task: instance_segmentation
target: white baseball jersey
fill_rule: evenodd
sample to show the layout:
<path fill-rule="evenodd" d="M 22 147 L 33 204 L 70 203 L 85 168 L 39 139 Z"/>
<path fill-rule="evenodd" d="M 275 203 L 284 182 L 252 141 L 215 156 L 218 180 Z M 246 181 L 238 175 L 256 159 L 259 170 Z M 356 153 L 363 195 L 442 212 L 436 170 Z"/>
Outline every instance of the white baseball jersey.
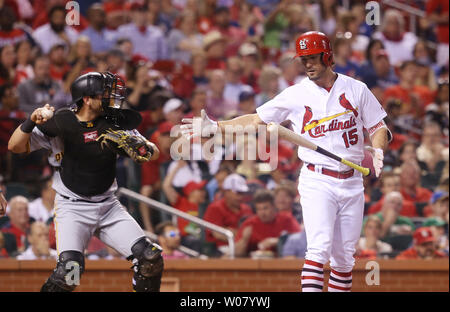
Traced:
<path fill-rule="evenodd" d="M 339 156 L 355 163 L 360 164 L 364 157 L 364 149 L 363 128 L 369 129 L 377 125 L 386 117 L 386 113 L 378 101 L 364 83 L 339 73 L 337 78 L 329 92 L 325 89 L 318 86 L 307 77 L 299 83 L 284 90 L 274 98 L 256 109 L 258 116 L 266 123 L 272 122 L 279 123 L 289 119 L 292 123 L 294 131 L 313 143 Z M 306 148 L 299 147 L 298 155 L 304 162 L 322 166 L 335 171 L 344 171 L 349 170 L 348 166 Z"/>

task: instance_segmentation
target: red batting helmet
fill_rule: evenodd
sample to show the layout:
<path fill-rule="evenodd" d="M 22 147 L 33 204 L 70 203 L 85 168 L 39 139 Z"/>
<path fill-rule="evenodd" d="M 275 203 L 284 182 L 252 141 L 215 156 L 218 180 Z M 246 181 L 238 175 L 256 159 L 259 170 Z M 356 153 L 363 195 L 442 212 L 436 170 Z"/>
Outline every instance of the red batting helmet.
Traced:
<path fill-rule="evenodd" d="M 296 40 L 296 57 L 311 55 L 316 54 L 322 54 L 322 61 L 326 66 L 330 66 L 334 64 L 333 59 L 333 54 L 330 41 L 326 35 L 320 32 L 315 31 L 311 31 L 303 34 L 299 36 Z"/>

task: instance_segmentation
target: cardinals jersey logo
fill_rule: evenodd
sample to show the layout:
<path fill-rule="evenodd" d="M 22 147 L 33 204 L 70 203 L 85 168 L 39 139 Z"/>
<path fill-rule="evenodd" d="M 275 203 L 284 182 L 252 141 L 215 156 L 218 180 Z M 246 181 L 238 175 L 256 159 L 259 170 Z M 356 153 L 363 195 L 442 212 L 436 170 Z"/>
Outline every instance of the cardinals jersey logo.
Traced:
<path fill-rule="evenodd" d="M 339 104 L 347 110 L 348 110 L 352 111 L 355 117 L 358 117 L 358 113 L 357 111 L 346 98 L 345 95 L 345 93 L 344 93 L 339 96 Z"/>
<path fill-rule="evenodd" d="M 301 134 L 305 133 L 305 128 L 307 124 L 311 121 L 313 114 L 312 110 L 309 106 L 305 106 L 305 113 L 303 117 L 303 122 L 301 132 Z"/>
<path fill-rule="evenodd" d="M 307 49 L 307 47 L 306 40 L 304 39 L 302 40 L 300 40 L 299 43 L 300 49 L 303 50 Z"/>

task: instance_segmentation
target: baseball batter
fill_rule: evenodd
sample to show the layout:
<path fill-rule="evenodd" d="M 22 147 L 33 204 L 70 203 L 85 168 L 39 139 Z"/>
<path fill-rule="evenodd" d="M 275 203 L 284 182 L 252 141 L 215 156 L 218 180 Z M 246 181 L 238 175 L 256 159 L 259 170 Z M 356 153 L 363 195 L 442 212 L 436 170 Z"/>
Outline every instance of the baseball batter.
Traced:
<path fill-rule="evenodd" d="M 274 122 L 278 124 L 286 120 L 291 120 L 294 131 L 313 143 L 356 164 L 361 164 L 364 157 L 364 144 L 363 129 L 367 129 L 370 135 L 372 146 L 368 148 L 372 154 L 375 172 L 378 177 L 383 166 L 383 152 L 391 135 L 383 120 L 387 115 L 380 104 L 364 83 L 343 75 L 335 73 L 332 69 L 333 57 L 330 41 L 322 32 L 306 32 L 296 39 L 296 57 L 300 57 L 306 72 L 307 78 L 283 91 L 274 98 L 258 108 L 256 114 L 245 115 L 231 120 L 214 122 L 203 111 L 201 123 L 202 134 L 223 131 L 228 126 L 253 124 L 254 126 Z M 304 163 L 300 174 L 299 185 L 307 242 L 307 250 L 301 276 L 302 282 L 302 291 L 323 291 L 323 265 L 329 261 L 332 269 L 328 286 L 328 291 L 351 291 L 355 246 L 359 238 L 363 219 L 364 193 L 362 174 L 341 163 L 306 148 L 299 147 L 298 156 Z M 181 130 L 188 136 L 199 135 L 193 132 L 193 119 L 185 119 Z"/>
<path fill-rule="evenodd" d="M 119 78 L 113 74 L 92 72 L 78 77 L 72 85 L 72 97 L 77 105 L 77 111 L 62 109 L 54 115 L 48 113 L 49 107 L 37 108 L 27 121 L 16 129 L 9 142 L 9 148 L 14 152 L 22 152 L 40 147 L 50 149 L 54 157 L 50 158 L 51 164 L 60 168 L 54 176 L 53 188 L 58 192 L 55 201 L 55 226 L 59 259 L 55 270 L 42 287 L 41 291 L 73 291 L 77 285 L 66 280 L 66 276 L 75 263 L 82 274 L 84 270 L 84 251 L 92 235 L 96 235 L 104 242 L 118 251 L 134 263 L 133 290 L 138 291 L 159 291 L 163 267 L 160 247 L 150 242 L 134 219 L 124 209 L 114 194 L 117 189 L 117 183 L 115 179 L 115 166 L 116 154 L 113 150 L 103 148 L 96 139 L 116 128 L 129 129 L 135 128 L 140 120 L 128 114 L 119 115 L 131 118 L 119 119 L 117 113 L 121 106 L 124 98 L 121 94 Z M 155 145 L 148 142 L 149 148 L 152 158 L 156 158 L 159 153 Z"/>

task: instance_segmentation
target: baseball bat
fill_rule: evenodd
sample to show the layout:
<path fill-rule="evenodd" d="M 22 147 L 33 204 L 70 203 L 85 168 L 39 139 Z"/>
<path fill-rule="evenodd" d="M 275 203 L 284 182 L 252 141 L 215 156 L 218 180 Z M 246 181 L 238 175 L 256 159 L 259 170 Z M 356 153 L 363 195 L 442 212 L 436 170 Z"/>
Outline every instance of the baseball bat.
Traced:
<path fill-rule="evenodd" d="M 344 159 L 328 151 L 305 139 L 298 134 L 280 125 L 279 125 L 272 122 L 268 124 L 267 129 L 270 133 L 276 131 L 278 132 L 278 137 L 285 139 L 290 142 L 303 147 L 310 149 L 344 164 L 360 172 L 365 176 L 369 176 L 371 172 L 370 169 L 358 165 L 350 161 Z"/>

